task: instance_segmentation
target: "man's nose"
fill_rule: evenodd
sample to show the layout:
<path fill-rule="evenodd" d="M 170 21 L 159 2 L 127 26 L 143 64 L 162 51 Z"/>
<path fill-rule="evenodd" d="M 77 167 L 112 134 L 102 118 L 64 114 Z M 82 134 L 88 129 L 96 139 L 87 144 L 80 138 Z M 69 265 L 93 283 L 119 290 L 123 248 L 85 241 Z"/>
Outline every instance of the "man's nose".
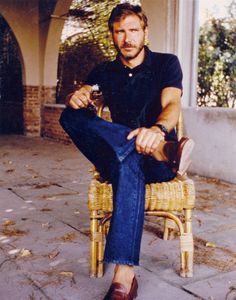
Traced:
<path fill-rule="evenodd" d="M 130 43 L 132 40 L 130 33 L 126 32 L 128 33 L 125 33 L 125 41 L 126 43 Z"/>

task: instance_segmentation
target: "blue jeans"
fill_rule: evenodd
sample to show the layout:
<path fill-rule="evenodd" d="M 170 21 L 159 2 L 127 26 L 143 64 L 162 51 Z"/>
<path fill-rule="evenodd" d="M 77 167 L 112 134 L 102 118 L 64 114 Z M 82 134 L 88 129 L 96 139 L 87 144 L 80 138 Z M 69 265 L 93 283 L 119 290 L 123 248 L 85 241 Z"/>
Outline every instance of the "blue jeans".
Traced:
<path fill-rule="evenodd" d="M 60 122 L 61 125 L 71 138 L 80 151 L 93 163 L 103 178 L 111 182 L 113 190 L 113 212 L 111 220 L 110 229 L 107 237 L 104 257 L 104 261 L 108 263 L 135 265 L 139 265 L 139 257 L 144 218 L 145 187 L 145 183 L 168 181 L 176 177 L 167 163 L 156 160 L 149 156 L 138 154 L 135 148 L 135 137 L 131 140 L 127 140 L 127 136 L 132 129 L 123 125 L 114 123 L 108 122 L 96 116 L 96 114 L 88 109 L 83 109 L 75 110 L 71 108 L 66 108 L 61 115 Z"/>

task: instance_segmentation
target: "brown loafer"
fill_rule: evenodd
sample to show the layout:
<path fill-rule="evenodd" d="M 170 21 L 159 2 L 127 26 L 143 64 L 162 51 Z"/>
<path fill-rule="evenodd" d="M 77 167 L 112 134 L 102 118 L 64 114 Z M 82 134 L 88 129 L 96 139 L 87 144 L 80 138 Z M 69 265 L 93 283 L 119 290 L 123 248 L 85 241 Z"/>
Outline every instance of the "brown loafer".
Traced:
<path fill-rule="evenodd" d="M 188 138 L 189 137 L 182 137 L 178 143 L 177 145 L 177 149 L 175 158 L 172 163 L 173 163 L 173 170 L 179 174 L 182 175 L 184 175 L 188 168 L 191 162 L 190 157 L 190 156 L 195 144 L 193 140 Z"/>
<path fill-rule="evenodd" d="M 137 277 L 134 277 L 132 283 L 131 288 L 129 293 L 127 293 L 127 290 L 125 286 L 119 283 L 115 282 L 111 284 L 110 288 L 107 293 L 104 299 L 102 300 L 132 300 L 136 298 L 137 296 L 138 284 L 136 278 Z"/>

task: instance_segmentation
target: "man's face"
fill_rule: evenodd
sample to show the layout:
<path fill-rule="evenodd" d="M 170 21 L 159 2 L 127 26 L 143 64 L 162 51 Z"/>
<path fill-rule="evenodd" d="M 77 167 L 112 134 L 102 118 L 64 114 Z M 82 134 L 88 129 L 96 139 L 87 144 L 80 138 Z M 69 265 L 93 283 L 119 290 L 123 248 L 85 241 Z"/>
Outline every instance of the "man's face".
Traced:
<path fill-rule="evenodd" d="M 147 34 L 147 29 L 143 29 L 141 21 L 137 15 L 131 15 L 124 18 L 117 22 L 113 22 L 113 30 L 112 34 L 114 45 L 119 55 L 123 57 L 126 60 L 130 60 L 136 58 L 140 53 L 144 47 L 145 38 Z"/>

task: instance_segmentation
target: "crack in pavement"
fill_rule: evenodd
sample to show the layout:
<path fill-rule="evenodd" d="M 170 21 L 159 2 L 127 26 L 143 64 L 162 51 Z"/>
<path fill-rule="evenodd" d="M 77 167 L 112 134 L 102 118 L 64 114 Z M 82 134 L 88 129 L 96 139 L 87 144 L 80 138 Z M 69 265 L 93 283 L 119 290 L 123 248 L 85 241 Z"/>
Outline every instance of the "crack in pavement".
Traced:
<path fill-rule="evenodd" d="M 34 280 L 25 274 L 24 275 L 24 276 L 30 283 L 35 289 L 42 293 L 43 296 L 48 300 L 53 300 L 52 298 L 47 295 L 41 287 L 36 284 Z"/>

